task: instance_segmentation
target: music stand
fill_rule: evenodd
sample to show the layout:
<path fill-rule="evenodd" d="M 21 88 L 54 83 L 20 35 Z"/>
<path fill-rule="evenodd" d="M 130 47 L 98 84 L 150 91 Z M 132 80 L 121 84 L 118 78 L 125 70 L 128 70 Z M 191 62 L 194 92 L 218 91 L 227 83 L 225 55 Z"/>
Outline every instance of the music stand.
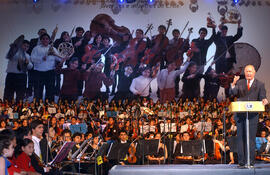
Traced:
<path fill-rule="evenodd" d="M 203 156 L 203 141 L 201 140 L 193 140 L 191 141 L 181 141 L 176 147 L 175 154 L 179 154 L 176 156 L 180 155 L 178 156 L 190 156 L 193 158 L 192 162 L 194 159 L 195 156 L 200 157 L 198 156 Z"/>
<path fill-rule="evenodd" d="M 138 141 L 138 145 L 137 149 L 140 156 L 143 156 L 144 159 L 144 155 L 152 155 L 157 153 L 158 151 L 159 140 L 157 139 L 152 139 L 150 140 L 140 140 Z"/>
<path fill-rule="evenodd" d="M 50 165 L 56 164 L 62 162 L 66 157 L 72 148 L 74 147 L 75 143 L 76 142 L 65 142 L 63 146 L 61 148 L 59 152 L 56 156 L 49 164 Z"/>
<path fill-rule="evenodd" d="M 108 154 L 108 159 L 111 160 L 117 160 L 119 162 L 120 160 L 124 160 L 124 157 L 125 159 L 127 152 L 128 154 L 128 148 L 129 150 L 130 143 L 114 143 L 109 153 Z"/>

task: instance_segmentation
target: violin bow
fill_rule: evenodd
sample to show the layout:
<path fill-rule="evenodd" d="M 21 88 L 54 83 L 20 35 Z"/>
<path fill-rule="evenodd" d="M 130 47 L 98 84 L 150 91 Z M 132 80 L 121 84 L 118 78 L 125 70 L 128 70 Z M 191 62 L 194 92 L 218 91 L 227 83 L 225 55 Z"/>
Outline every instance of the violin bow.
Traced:
<path fill-rule="evenodd" d="M 182 31 L 180 35 L 180 39 L 183 33 L 187 27 L 189 23 L 189 21 L 188 21 Z"/>
<path fill-rule="evenodd" d="M 103 56 L 106 55 L 115 44 L 117 42 L 114 42 L 108 49 L 103 55 L 102 53 Z M 102 58 L 102 55 L 97 62 L 94 64 L 96 65 L 101 62 Z M 100 50 L 98 51 L 100 51 L 104 50 L 102 49 Z"/>
<path fill-rule="evenodd" d="M 74 32 L 76 26 L 74 24 L 74 26 L 70 34 L 70 38 L 71 38 Z"/>

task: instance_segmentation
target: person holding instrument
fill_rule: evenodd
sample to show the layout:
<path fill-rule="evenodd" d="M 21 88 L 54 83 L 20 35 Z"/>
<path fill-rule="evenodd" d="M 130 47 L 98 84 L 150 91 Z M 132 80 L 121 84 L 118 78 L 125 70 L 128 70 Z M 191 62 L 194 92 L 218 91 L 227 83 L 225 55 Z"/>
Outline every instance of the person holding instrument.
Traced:
<path fill-rule="evenodd" d="M 260 80 L 255 79 L 255 75 L 256 71 L 253 65 L 247 65 L 244 70 L 245 78 L 240 80 L 240 76 L 235 76 L 230 88 L 229 93 L 237 96 L 239 101 L 262 101 L 263 105 L 269 104 L 266 98 L 266 92 L 264 84 Z M 237 134 L 238 154 L 238 158 L 239 168 L 244 168 L 244 165 L 247 164 L 246 135 L 246 113 L 237 113 L 235 116 L 235 120 L 237 124 Z M 253 113 L 249 113 L 249 128 L 250 134 L 249 132 L 250 138 L 250 165 L 254 167 L 255 159 L 255 141 L 259 116 L 258 113 Z"/>

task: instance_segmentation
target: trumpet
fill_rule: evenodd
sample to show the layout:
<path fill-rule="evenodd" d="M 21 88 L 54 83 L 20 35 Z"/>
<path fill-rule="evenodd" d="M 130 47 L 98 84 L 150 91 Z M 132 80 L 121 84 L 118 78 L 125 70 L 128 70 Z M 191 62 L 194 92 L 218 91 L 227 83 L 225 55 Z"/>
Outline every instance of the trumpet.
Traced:
<path fill-rule="evenodd" d="M 227 23 L 234 24 L 238 24 L 239 22 L 240 20 L 241 22 L 241 15 L 239 11 L 235 9 L 230 9 L 232 10 L 227 11 L 224 16 L 222 16 L 220 20 L 221 22 L 221 23 L 225 24 Z"/>

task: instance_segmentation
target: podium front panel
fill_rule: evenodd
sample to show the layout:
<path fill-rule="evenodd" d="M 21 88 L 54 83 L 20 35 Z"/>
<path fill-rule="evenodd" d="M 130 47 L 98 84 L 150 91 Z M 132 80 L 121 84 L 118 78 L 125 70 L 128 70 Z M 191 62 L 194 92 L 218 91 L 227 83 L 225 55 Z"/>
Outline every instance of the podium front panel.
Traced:
<path fill-rule="evenodd" d="M 261 101 L 240 101 L 236 102 L 232 102 L 229 107 L 229 111 L 232 112 L 260 112 L 265 111 L 265 107 L 262 103 Z"/>

